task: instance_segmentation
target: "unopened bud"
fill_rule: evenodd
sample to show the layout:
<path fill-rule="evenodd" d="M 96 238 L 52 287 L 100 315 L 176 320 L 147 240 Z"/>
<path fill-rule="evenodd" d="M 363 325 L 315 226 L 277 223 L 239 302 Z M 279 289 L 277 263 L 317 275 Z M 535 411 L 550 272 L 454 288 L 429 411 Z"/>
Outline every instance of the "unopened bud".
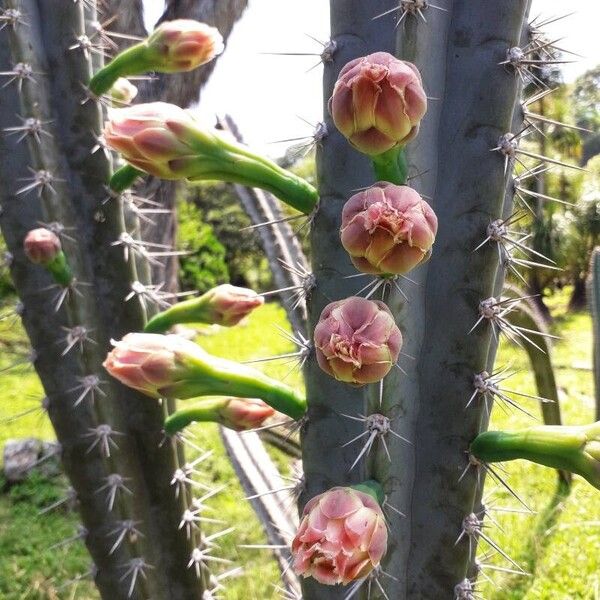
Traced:
<path fill-rule="evenodd" d="M 339 381 L 360 385 L 379 381 L 384 378 L 397 361 L 402 345 L 402 336 L 389 309 L 383 302 L 370 300 L 359 297 L 350 298 L 328 304 L 322 312 L 314 333 L 315 346 L 318 363 L 323 370 Z"/>
<path fill-rule="evenodd" d="M 24 251 L 27 257 L 32 263 L 46 265 L 55 260 L 62 249 L 60 240 L 57 235 L 48 229 L 44 228 L 37 228 L 28 232 L 24 241 Z"/>
<path fill-rule="evenodd" d="M 380 275 L 385 274 L 405 274 L 429 256 L 437 231 L 438 224 L 436 215 L 427 202 L 412 188 L 385 183 L 379 183 L 354 195 L 346 203 L 342 211 L 341 240 L 353 263 L 362 272 Z"/>
<path fill-rule="evenodd" d="M 138 88 L 127 79 L 120 77 L 110 89 L 109 94 L 115 105 L 128 105 L 134 100 L 138 93 Z"/>
<path fill-rule="evenodd" d="M 385 52 L 379 52 L 350 61 L 341 71 L 329 103 L 329 109 L 335 124 L 338 129 L 356 149 L 365 154 L 372 156 L 380 155 L 398 146 L 404 145 L 416 136 L 420 122 L 427 110 L 427 101 L 419 71 L 412 63 L 400 60 Z"/>

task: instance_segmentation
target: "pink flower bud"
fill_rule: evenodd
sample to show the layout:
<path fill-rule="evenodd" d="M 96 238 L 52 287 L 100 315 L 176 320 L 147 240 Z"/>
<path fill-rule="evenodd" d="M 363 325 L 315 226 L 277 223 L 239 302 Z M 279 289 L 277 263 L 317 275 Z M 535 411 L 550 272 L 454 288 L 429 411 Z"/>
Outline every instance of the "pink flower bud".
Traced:
<path fill-rule="evenodd" d="M 192 342 L 176 335 L 167 335 L 136 333 L 129 333 L 121 341 L 113 342 L 114 348 L 108 355 L 103 365 L 110 374 L 125 385 L 152 397 L 159 398 L 178 385 L 184 382 L 188 376 L 189 370 L 185 363 L 185 357 L 197 355 L 197 346 Z"/>
<path fill-rule="evenodd" d="M 138 93 L 138 88 L 127 79 L 120 76 L 110 89 L 109 92 L 110 97 L 113 102 L 118 105 L 128 105 L 134 100 Z"/>
<path fill-rule="evenodd" d="M 197 125 L 195 120 L 184 110 L 175 105 L 161 102 L 153 102 L 110 111 L 110 120 L 105 124 L 104 137 L 107 145 L 122 154 L 126 161 L 135 167 L 163 179 L 178 179 L 182 177 L 178 171 L 173 169 L 173 162 L 193 158 L 198 153 L 190 147 L 192 131 Z"/>
<path fill-rule="evenodd" d="M 223 284 L 208 291 L 202 298 L 206 300 L 206 306 L 210 315 L 207 320 L 212 323 L 218 324 L 224 326 L 232 326 L 237 324 L 255 309 L 264 304 L 264 298 L 251 289 L 233 286 L 228 284 Z"/>
<path fill-rule="evenodd" d="M 260 399 L 253 399 L 231 398 L 219 412 L 219 422 L 223 425 L 237 431 L 242 431 L 256 428 L 261 426 L 265 420 L 271 417 L 275 414 L 275 410 Z"/>
<path fill-rule="evenodd" d="M 155 51 L 160 58 L 160 71 L 165 72 L 179 72 L 192 70 L 212 60 L 224 50 L 223 38 L 217 29 L 204 23 L 189 19 L 180 19 L 164 22 L 157 27 L 148 38 L 146 43 L 151 51 Z"/>
<path fill-rule="evenodd" d="M 372 156 L 379 155 L 399 145 L 403 145 L 416 136 L 420 122 L 427 109 L 427 101 L 419 72 L 413 64 L 400 60 L 385 52 L 378 52 L 367 56 L 351 61 L 341 70 L 329 103 L 329 109 L 335 124 L 338 129 L 350 142 L 359 151 Z"/>
<path fill-rule="evenodd" d="M 389 309 L 383 302 L 369 300 L 359 297 L 350 298 L 328 304 L 322 312 L 314 333 L 314 339 L 317 359 L 321 368 L 337 380 L 359 385 L 376 382 L 385 377 L 397 360 L 402 346 L 402 336 Z"/>
<path fill-rule="evenodd" d="M 300 525 L 292 544 L 293 566 L 296 573 L 305 577 L 311 576 L 321 583 L 326 585 L 345 584 L 364 577 L 378 566 L 387 549 L 387 532 L 384 515 L 377 501 L 368 494 L 346 487 L 335 487 L 309 501 L 305 507 Z"/>
<path fill-rule="evenodd" d="M 57 235 L 51 231 L 45 228 L 38 228 L 28 232 L 24 241 L 24 251 L 28 259 L 35 264 L 39 264 L 46 265 L 54 260 L 61 251 L 61 242 Z"/>
<path fill-rule="evenodd" d="M 437 231 L 437 217 L 427 202 L 412 188 L 383 182 L 375 185 L 354 195 L 346 202 L 342 213 L 341 236 L 342 244 L 350 256 L 354 264 L 361 272 L 377 274 L 405 274 L 430 255 Z"/>

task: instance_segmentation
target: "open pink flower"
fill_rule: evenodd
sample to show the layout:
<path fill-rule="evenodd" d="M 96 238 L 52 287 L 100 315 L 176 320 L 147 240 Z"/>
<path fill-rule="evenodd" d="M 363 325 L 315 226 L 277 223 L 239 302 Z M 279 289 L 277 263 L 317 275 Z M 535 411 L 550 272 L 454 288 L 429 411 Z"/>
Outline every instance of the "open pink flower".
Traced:
<path fill-rule="evenodd" d="M 25 254 L 30 261 L 36 264 L 46 265 L 54 260 L 61 251 L 61 242 L 57 235 L 48 229 L 44 228 L 36 228 L 28 232 L 25 238 L 23 246 Z"/>
<path fill-rule="evenodd" d="M 419 72 L 413 64 L 398 59 L 386 52 L 379 52 L 350 61 L 341 71 L 329 103 L 329 109 L 336 126 L 355 148 L 368 155 L 379 155 L 399 145 L 403 145 L 416 136 L 420 122 L 427 110 L 427 101 Z"/>
<path fill-rule="evenodd" d="M 253 429 L 261 426 L 265 420 L 271 417 L 275 414 L 275 410 L 260 399 L 230 398 L 219 412 L 219 422 L 223 425 L 237 431 L 241 431 Z"/>
<path fill-rule="evenodd" d="M 305 507 L 300 525 L 292 544 L 293 568 L 296 573 L 305 577 L 312 577 L 325 585 L 345 584 L 365 576 L 378 566 L 387 549 L 387 531 L 383 513 L 377 501 L 368 494 L 346 487 L 335 487 L 309 501 Z"/>
<path fill-rule="evenodd" d="M 113 342 L 114 348 L 108 355 L 103 365 L 110 374 L 125 385 L 152 397 L 159 398 L 166 394 L 175 390 L 179 386 L 183 388 L 189 376 L 189 367 L 186 363 L 187 358 L 198 354 L 198 346 L 191 341 L 176 335 L 166 335 L 142 333 L 129 333 L 117 342 Z"/>
<path fill-rule="evenodd" d="M 192 70 L 212 60 L 223 51 L 223 38 L 217 29 L 204 23 L 189 19 L 178 19 L 161 23 L 149 36 L 146 43 L 150 51 L 154 51 L 160 58 L 160 71 L 165 72 L 179 72 Z"/>
<path fill-rule="evenodd" d="M 436 215 L 427 202 L 415 191 L 409 187 L 382 182 L 356 194 L 347 201 L 342 211 L 341 238 L 342 244 L 349 254 L 355 266 L 364 273 L 383 274 L 405 274 L 427 257 L 435 240 L 438 224 Z"/>
<path fill-rule="evenodd" d="M 376 382 L 385 377 L 397 360 L 402 346 L 402 336 L 389 309 L 383 302 L 370 300 L 359 297 L 350 298 L 328 304 L 322 312 L 314 333 L 314 339 L 317 359 L 321 368 L 337 380 L 359 385 Z"/>
<path fill-rule="evenodd" d="M 264 304 L 264 298 L 251 289 L 233 286 L 228 284 L 223 284 L 212 289 L 202 296 L 203 301 L 206 300 L 207 312 L 211 315 L 208 319 L 210 322 L 225 326 L 232 326 L 237 324 L 255 309 Z"/>
<path fill-rule="evenodd" d="M 197 123 L 186 111 L 175 105 L 162 102 L 152 102 L 110 111 L 110 120 L 105 124 L 104 137 L 109 147 L 121 153 L 127 162 L 143 171 L 164 179 L 179 179 L 183 176 L 178 170 L 173 168 L 173 162 L 190 160 L 196 157 L 197 153 L 191 146 L 192 140 Z"/>

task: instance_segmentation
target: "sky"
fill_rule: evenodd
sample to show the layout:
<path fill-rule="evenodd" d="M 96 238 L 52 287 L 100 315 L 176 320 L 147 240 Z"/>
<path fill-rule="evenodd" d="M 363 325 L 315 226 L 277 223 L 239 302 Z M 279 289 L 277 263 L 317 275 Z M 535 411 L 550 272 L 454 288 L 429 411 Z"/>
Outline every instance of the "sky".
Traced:
<path fill-rule="evenodd" d="M 195 113 L 206 125 L 213 125 L 217 114 L 229 113 L 235 119 L 247 143 L 273 156 L 280 156 L 289 144 L 273 143 L 279 140 L 311 135 L 314 125 L 322 119 L 321 67 L 317 65 L 319 56 L 281 56 L 273 53 L 292 52 L 320 53 L 322 47 L 313 39 L 326 41 L 329 29 L 329 3 L 325 0 L 249 0 L 249 6 L 230 36 L 225 54 L 220 57 L 216 68 L 204 91 Z M 559 20 L 544 29 L 555 39 L 561 39 L 559 46 L 582 56 L 573 58 L 576 62 L 564 66 L 563 73 L 566 82 L 572 81 L 579 75 L 600 62 L 600 44 L 598 40 L 598 23 L 600 19 L 600 2 L 592 0 L 533 0 L 531 15 L 544 19 L 573 12 L 568 18 Z M 150 28 L 162 12 L 163 0 L 145 0 L 147 24 Z M 443 6 L 446 0 L 438 0 L 436 4 Z"/>

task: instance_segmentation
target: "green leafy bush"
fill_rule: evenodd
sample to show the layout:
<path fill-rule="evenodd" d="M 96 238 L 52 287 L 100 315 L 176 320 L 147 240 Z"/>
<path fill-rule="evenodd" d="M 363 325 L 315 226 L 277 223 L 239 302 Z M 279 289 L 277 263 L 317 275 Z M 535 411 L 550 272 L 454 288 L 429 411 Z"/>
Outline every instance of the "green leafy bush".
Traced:
<path fill-rule="evenodd" d="M 189 202 L 181 201 L 178 207 L 179 228 L 178 233 L 178 248 L 188 253 L 180 258 L 180 282 L 182 290 L 197 290 L 202 293 L 215 286 L 230 281 L 229 272 L 226 261 L 226 251 L 224 247 L 216 237 L 212 226 L 204 221 L 201 213 L 195 205 Z"/>

